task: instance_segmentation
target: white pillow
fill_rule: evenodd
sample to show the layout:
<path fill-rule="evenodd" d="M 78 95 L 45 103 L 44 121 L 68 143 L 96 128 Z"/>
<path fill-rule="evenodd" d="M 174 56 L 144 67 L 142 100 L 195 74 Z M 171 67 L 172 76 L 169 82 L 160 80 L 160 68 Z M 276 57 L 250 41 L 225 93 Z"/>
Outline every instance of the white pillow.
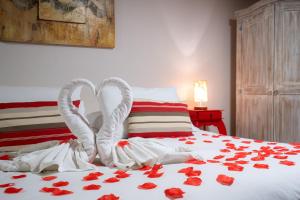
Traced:
<path fill-rule="evenodd" d="M 132 87 L 133 99 L 143 99 L 157 101 L 161 101 L 178 102 L 179 98 L 177 94 L 176 88 L 172 87 L 162 88 L 150 88 L 136 87 Z M 111 86 L 107 86 L 103 88 L 102 89 L 102 90 L 100 98 L 100 108 L 103 112 L 104 117 L 105 116 L 111 116 L 111 115 L 113 111 L 118 105 L 121 101 L 122 98 L 121 93 L 117 87 Z M 117 139 L 126 138 L 127 138 L 127 121 L 125 121 L 122 126 L 118 129 L 116 134 L 118 134 Z"/>

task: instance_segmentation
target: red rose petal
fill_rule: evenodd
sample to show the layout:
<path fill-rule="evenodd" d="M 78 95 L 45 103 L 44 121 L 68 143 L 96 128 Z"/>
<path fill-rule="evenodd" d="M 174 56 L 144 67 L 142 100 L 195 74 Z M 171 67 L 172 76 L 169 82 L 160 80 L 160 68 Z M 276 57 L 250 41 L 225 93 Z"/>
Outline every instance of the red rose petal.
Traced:
<path fill-rule="evenodd" d="M 128 145 L 129 145 L 129 142 L 126 140 L 122 140 L 118 142 L 117 145 L 122 148 L 123 148 Z"/>
<path fill-rule="evenodd" d="M 56 190 L 61 190 L 59 188 L 51 187 L 43 187 L 40 191 L 42 192 L 51 193 L 55 191 Z"/>
<path fill-rule="evenodd" d="M 192 145 L 190 144 L 194 144 L 194 142 L 190 141 L 186 141 L 185 144 Z"/>
<path fill-rule="evenodd" d="M 180 138 L 177 140 L 182 141 L 186 141 L 188 139 L 184 138 Z"/>
<path fill-rule="evenodd" d="M 224 158 L 224 155 L 219 155 L 217 156 L 216 156 L 212 159 L 216 159 L 216 160 Z"/>
<path fill-rule="evenodd" d="M 285 160 L 278 162 L 283 165 L 292 166 L 294 166 L 296 164 L 292 161 Z"/>
<path fill-rule="evenodd" d="M 244 167 L 243 166 L 235 165 L 231 165 L 233 166 L 228 166 L 228 170 L 231 171 L 243 171 Z"/>
<path fill-rule="evenodd" d="M 227 176 L 222 174 L 218 175 L 218 176 L 216 180 L 218 180 L 216 181 L 223 185 L 229 186 L 233 184 L 234 180 L 234 178 L 232 177 Z"/>
<path fill-rule="evenodd" d="M 265 160 L 265 157 L 261 156 L 259 156 L 251 158 L 252 161 L 261 161 Z"/>
<path fill-rule="evenodd" d="M 274 156 L 273 157 L 273 158 L 278 159 L 283 159 L 283 160 L 288 158 L 288 156 L 280 155 L 276 155 Z"/>
<path fill-rule="evenodd" d="M 0 156 L 0 160 L 10 160 L 10 156 L 5 154 L 5 155 Z"/>
<path fill-rule="evenodd" d="M 90 185 L 84 186 L 83 189 L 86 190 L 98 190 L 102 187 L 100 185 L 92 184 Z"/>
<path fill-rule="evenodd" d="M 185 173 L 185 175 L 189 177 L 194 176 L 200 176 L 201 175 L 201 171 L 199 170 L 192 170 L 190 171 Z"/>
<path fill-rule="evenodd" d="M 202 181 L 200 178 L 196 177 L 190 177 L 188 178 L 187 178 L 185 182 L 184 183 L 184 184 L 189 185 L 197 186 L 201 185 Z"/>
<path fill-rule="evenodd" d="M 147 177 L 150 178 L 157 178 L 161 177 L 164 173 L 159 173 L 156 171 L 151 171 L 148 175 Z"/>
<path fill-rule="evenodd" d="M 119 200 L 119 197 L 114 195 L 115 194 L 111 194 L 107 195 L 104 195 L 97 199 L 98 200 Z"/>
<path fill-rule="evenodd" d="M 188 168 L 183 168 L 177 171 L 179 173 L 184 173 L 185 174 L 191 171 L 193 171 L 193 167 L 186 167 Z"/>
<path fill-rule="evenodd" d="M 207 160 L 208 163 L 220 163 L 220 161 L 216 160 Z"/>
<path fill-rule="evenodd" d="M 138 189 L 148 190 L 156 188 L 158 186 L 156 184 L 149 182 L 143 184 L 138 186 Z"/>
<path fill-rule="evenodd" d="M 170 199 L 172 199 L 183 198 L 183 194 L 186 192 L 184 192 L 179 188 L 171 188 L 167 189 L 164 191 L 167 198 L 168 197 Z"/>
<path fill-rule="evenodd" d="M 14 186 L 16 184 L 12 183 L 5 183 L 7 184 L 2 184 L 1 183 L 0 188 L 4 188 Z"/>
<path fill-rule="evenodd" d="M 122 170 L 118 170 L 113 173 L 115 174 L 123 174 L 128 172 Z"/>
<path fill-rule="evenodd" d="M 254 168 L 265 169 L 269 169 L 269 165 L 267 164 L 259 164 L 257 163 L 253 165 Z"/>
<path fill-rule="evenodd" d="M 52 195 L 57 196 L 59 196 L 71 194 L 74 192 L 67 190 L 63 190 L 57 189 L 59 190 L 54 190 L 52 193 Z"/>
<path fill-rule="evenodd" d="M 108 178 L 103 181 L 106 183 L 112 183 L 119 182 L 119 179 L 115 177 L 110 177 L 112 178 Z"/>
<path fill-rule="evenodd" d="M 221 149 L 220 152 L 225 153 L 227 153 L 231 151 L 227 149 L 226 149 Z"/>
<path fill-rule="evenodd" d="M 85 181 L 98 180 L 98 177 L 103 175 L 103 173 L 99 172 L 92 172 L 87 175 L 88 176 L 83 177 L 84 182 Z"/>
<path fill-rule="evenodd" d="M 22 175 L 17 175 L 11 177 L 14 179 L 18 179 L 27 177 L 26 176 L 26 174 L 20 174 Z"/>
<path fill-rule="evenodd" d="M 69 182 L 67 181 L 61 181 L 51 184 L 55 187 L 60 187 L 69 185 Z"/>
<path fill-rule="evenodd" d="M 162 164 L 156 164 L 152 167 L 152 171 L 156 171 L 162 168 L 163 167 Z"/>
<path fill-rule="evenodd" d="M 152 168 L 149 166 L 144 166 L 138 169 L 138 170 L 142 171 L 146 171 Z"/>
<path fill-rule="evenodd" d="M 117 174 L 116 177 L 119 178 L 126 178 L 130 176 L 130 174 L 124 173 L 122 174 Z"/>
<path fill-rule="evenodd" d="M 9 187 L 5 189 L 4 192 L 4 193 L 11 194 L 18 193 L 22 190 L 24 189 L 22 188 Z"/>
<path fill-rule="evenodd" d="M 243 160 L 237 160 L 239 161 L 235 161 L 235 163 L 240 164 L 248 164 L 250 162 Z"/>
<path fill-rule="evenodd" d="M 98 176 L 98 177 L 103 175 L 103 173 L 99 172 L 92 172 L 90 173 L 89 174 L 89 175 L 94 176 Z"/>
<path fill-rule="evenodd" d="M 42 180 L 46 181 L 50 181 L 55 179 L 58 177 L 56 176 L 44 176 L 46 177 L 42 177 Z"/>
<path fill-rule="evenodd" d="M 184 163 L 193 164 L 201 165 L 206 164 L 206 162 L 202 160 L 198 160 L 193 158 L 193 159 L 188 160 Z"/>

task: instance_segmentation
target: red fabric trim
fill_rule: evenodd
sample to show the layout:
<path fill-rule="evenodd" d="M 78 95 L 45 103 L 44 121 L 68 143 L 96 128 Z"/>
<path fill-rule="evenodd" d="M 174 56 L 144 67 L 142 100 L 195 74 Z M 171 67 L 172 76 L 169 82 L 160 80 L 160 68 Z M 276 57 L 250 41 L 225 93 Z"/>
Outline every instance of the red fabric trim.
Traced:
<path fill-rule="evenodd" d="M 75 139 L 77 138 L 73 135 L 69 136 L 61 136 L 45 138 L 36 139 L 32 139 L 20 140 L 12 141 L 0 142 L 0 147 L 9 146 L 16 146 L 23 145 L 34 144 L 44 142 L 56 140 L 66 140 Z"/>
<path fill-rule="evenodd" d="M 23 131 L 5 132 L 0 132 L 0 138 L 2 139 L 9 138 L 24 137 L 39 136 L 43 135 L 60 134 L 71 133 L 71 131 L 67 128 L 50 128 L 46 129 L 41 129 L 29 130 Z"/>
<path fill-rule="evenodd" d="M 152 105 L 165 106 L 183 106 L 187 107 L 187 104 L 183 103 L 178 103 L 162 102 L 156 102 L 144 101 L 146 102 L 140 101 L 134 101 L 133 104 L 133 108 L 136 105 L 145 105 L 145 106 L 149 105 L 154 106 Z"/>
<path fill-rule="evenodd" d="M 0 103 L 0 109 L 15 108 L 23 108 L 38 107 L 53 106 L 57 106 L 58 104 L 58 102 L 56 101 L 38 101 L 36 102 L 20 102 L 4 103 Z M 80 100 L 75 100 L 77 101 L 73 101 L 73 104 L 77 107 L 79 107 L 80 103 Z"/>
<path fill-rule="evenodd" d="M 187 112 L 187 109 L 185 108 L 168 108 L 161 106 L 163 107 L 132 107 L 131 112 Z"/>
<path fill-rule="evenodd" d="M 143 133 L 128 133 L 128 136 L 129 138 L 134 137 L 153 138 L 160 137 L 180 137 L 193 136 L 193 133 L 191 132 L 145 132 Z"/>

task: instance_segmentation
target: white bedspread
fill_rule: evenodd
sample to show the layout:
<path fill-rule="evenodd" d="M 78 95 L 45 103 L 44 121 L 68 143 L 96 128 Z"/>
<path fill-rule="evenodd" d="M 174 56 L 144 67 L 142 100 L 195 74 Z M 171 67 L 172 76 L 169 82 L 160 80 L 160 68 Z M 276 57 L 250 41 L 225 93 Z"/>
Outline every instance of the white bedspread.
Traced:
<path fill-rule="evenodd" d="M 169 188 L 180 188 L 184 193 L 182 199 L 193 200 L 300 200 L 300 155 L 290 155 L 293 154 L 298 154 L 299 146 L 286 144 L 280 144 L 270 143 L 245 139 L 234 138 L 227 136 L 219 136 L 215 134 L 202 131 L 198 131 L 193 137 L 183 139 L 175 138 L 161 139 L 172 147 L 184 144 L 188 147 L 201 152 L 201 155 L 205 155 L 206 164 L 193 164 L 189 163 L 166 165 L 159 169 L 159 173 L 163 172 L 162 176 L 155 178 L 149 178 L 141 170 L 128 171 L 129 177 L 125 178 L 118 178 L 119 182 L 110 183 L 106 183 L 105 180 L 115 176 L 116 169 L 101 167 L 92 172 L 102 172 L 97 180 L 84 181 L 83 178 L 91 172 L 67 172 L 50 174 L 58 177 L 50 181 L 45 181 L 40 178 L 49 174 L 17 173 L 13 172 L 0 172 L 0 184 L 11 183 L 15 183 L 14 187 L 24 189 L 20 192 L 15 194 L 8 194 L 4 193 L 5 188 L 0 188 L 0 200 L 22 199 L 26 200 L 39 199 L 54 199 L 77 200 L 82 199 L 91 200 L 95 200 L 104 195 L 111 194 L 120 197 L 120 200 L 153 200 L 168 199 L 163 191 Z M 197 177 L 201 178 L 202 182 L 200 186 L 194 186 L 183 184 L 188 177 L 182 173 L 178 173 L 178 170 L 192 166 L 194 170 L 200 170 L 201 174 Z M 72 194 L 60 196 L 54 196 L 50 193 L 40 192 L 41 188 L 46 187 L 53 187 L 52 184 L 59 181 L 68 181 L 70 185 L 59 187 L 62 189 L 72 191 Z M 223 163 L 232 163 L 237 161 L 231 158 L 238 152 L 252 152 L 244 158 L 239 158 L 238 161 L 248 161 L 248 164 L 239 164 L 244 167 L 243 171 L 229 171 Z M 266 148 L 272 149 L 281 154 L 275 158 L 272 154 L 261 161 L 256 158 L 258 154 L 255 150 L 264 149 Z M 234 178 L 233 184 L 229 186 L 221 184 L 215 180 L 220 173 Z M 137 186 L 150 181 L 158 186 L 150 190 L 140 190 Z M 83 187 L 91 184 L 96 184 L 102 187 L 97 190 L 84 190 Z M 252 165 L 257 164 L 267 164 L 269 169 L 256 168 Z M 294 166 L 289 166 L 279 163 L 285 160 L 294 162 Z M 27 176 L 19 179 L 13 179 L 12 176 L 24 174 Z M 219 155 L 224 155 L 225 157 L 220 156 L 214 159 L 213 158 Z M 221 163 L 209 163 L 219 161 Z M 227 148 L 224 152 L 219 151 Z M 286 164 L 292 162 L 282 162 Z M 289 157 L 284 158 L 285 154 Z"/>

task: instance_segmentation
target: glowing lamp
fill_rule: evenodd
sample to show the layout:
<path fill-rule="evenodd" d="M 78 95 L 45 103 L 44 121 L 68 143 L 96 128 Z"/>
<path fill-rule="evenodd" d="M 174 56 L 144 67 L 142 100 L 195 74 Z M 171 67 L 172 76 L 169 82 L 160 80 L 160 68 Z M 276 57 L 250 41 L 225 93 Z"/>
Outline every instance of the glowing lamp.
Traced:
<path fill-rule="evenodd" d="M 194 83 L 194 101 L 196 102 L 197 106 L 195 106 L 195 110 L 207 110 L 207 103 L 208 99 L 207 94 L 207 81 L 205 80 L 201 80 Z"/>

